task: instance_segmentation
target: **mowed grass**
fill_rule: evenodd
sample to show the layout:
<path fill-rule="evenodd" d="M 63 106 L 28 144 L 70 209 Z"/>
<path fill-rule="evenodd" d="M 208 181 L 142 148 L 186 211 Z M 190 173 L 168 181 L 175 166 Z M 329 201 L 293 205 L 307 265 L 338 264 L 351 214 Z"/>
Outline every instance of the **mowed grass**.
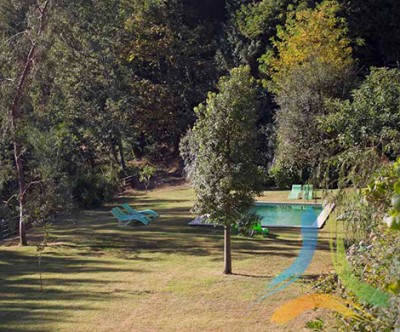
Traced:
<path fill-rule="evenodd" d="M 309 312 L 285 325 L 275 325 L 270 319 L 274 311 L 280 305 L 305 293 L 311 287 L 307 281 L 331 270 L 327 229 L 321 231 L 318 249 L 311 264 L 302 278 L 283 291 L 259 302 L 267 283 L 295 260 L 302 243 L 299 229 L 273 230 L 270 237 L 250 239 L 236 236 L 232 237 L 234 275 L 228 276 L 223 275 L 223 233 L 221 228 L 186 226 L 193 217 L 190 213 L 194 194 L 187 185 L 166 188 L 146 193 L 134 193 L 100 209 L 82 212 L 79 216 L 58 219 L 53 225 L 51 231 L 52 241 L 42 254 L 40 269 L 36 244 L 43 238 L 43 230 L 37 229 L 30 233 L 30 247 L 22 248 L 8 245 L 0 247 L 0 331 L 284 331 L 306 331 L 305 323 L 314 318 L 328 315 L 323 311 Z M 121 229 L 108 211 L 110 207 L 122 202 L 128 202 L 139 208 L 151 208 L 161 213 L 162 217 L 147 227 L 138 225 Z M 264 193 L 262 200 L 275 200 L 278 192 Z M 282 197 L 287 196 L 288 192 L 280 192 Z M 40 270 L 43 289 L 41 292 Z"/>

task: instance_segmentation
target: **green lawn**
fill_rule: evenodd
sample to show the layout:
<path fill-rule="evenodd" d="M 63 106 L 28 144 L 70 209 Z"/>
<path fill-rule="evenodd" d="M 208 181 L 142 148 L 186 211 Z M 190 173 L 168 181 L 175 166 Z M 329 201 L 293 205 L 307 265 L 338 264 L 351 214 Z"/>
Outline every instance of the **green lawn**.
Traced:
<path fill-rule="evenodd" d="M 108 211 L 111 205 L 101 209 L 84 212 L 74 218 L 59 220 L 54 224 L 51 233 L 54 241 L 45 249 L 42 259 L 43 292 L 40 288 L 40 278 L 36 246 L 21 248 L 13 246 L 0 246 L 0 331 L 13 331 L 246 331 L 304 331 L 305 322 L 318 316 L 327 316 L 325 311 L 309 312 L 285 326 L 274 325 L 268 320 L 279 305 L 302 294 L 310 287 L 304 281 L 331 271 L 327 230 L 323 230 L 320 237 L 319 248 L 302 281 L 297 282 L 282 292 L 255 305 L 269 280 L 289 266 L 295 259 L 301 246 L 300 230 L 273 230 L 271 237 L 250 239 L 233 236 L 233 276 L 226 276 L 221 273 L 223 268 L 223 236 L 221 228 L 197 227 L 186 226 L 191 217 L 190 210 L 194 193 L 186 186 L 161 189 L 147 194 L 140 193 L 121 199 L 138 207 L 155 209 L 162 214 L 161 218 L 148 227 L 140 226 L 119 229 L 116 222 Z M 261 200 L 276 200 L 278 195 L 287 196 L 288 192 L 271 192 L 264 195 Z M 42 236 L 42 231 L 37 230 L 30 233 L 30 244 L 38 243 Z"/>

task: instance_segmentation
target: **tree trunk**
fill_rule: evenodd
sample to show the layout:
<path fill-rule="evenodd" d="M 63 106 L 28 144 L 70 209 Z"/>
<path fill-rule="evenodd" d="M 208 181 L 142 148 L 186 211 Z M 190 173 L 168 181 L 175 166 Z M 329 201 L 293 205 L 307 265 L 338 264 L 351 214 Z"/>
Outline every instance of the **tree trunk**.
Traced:
<path fill-rule="evenodd" d="M 111 151 L 113 158 L 114 156 L 114 160 L 118 166 L 119 163 L 120 164 L 117 153 L 117 150 L 116 152 L 114 141 L 112 141 L 110 147 L 111 145 Z"/>
<path fill-rule="evenodd" d="M 224 226 L 224 274 L 232 274 L 232 270 L 231 251 L 231 246 L 230 235 L 231 227 L 229 224 L 228 226 Z"/>
<path fill-rule="evenodd" d="M 19 233 L 20 245 L 23 246 L 27 245 L 26 230 L 25 218 L 26 186 L 24 170 L 24 164 L 22 154 L 22 147 L 20 143 L 14 142 L 14 156 L 16 165 L 18 182 L 19 192 Z"/>
<path fill-rule="evenodd" d="M 22 112 L 20 108 L 21 101 L 23 97 L 26 81 L 31 71 L 35 59 L 36 51 L 36 40 L 33 41 L 22 69 L 16 89 L 16 91 L 12 103 L 10 112 L 13 131 L 13 141 L 14 157 L 16 165 L 19 197 L 19 218 L 20 216 L 19 225 L 19 229 L 20 245 L 23 246 L 27 245 L 25 217 L 26 193 L 26 189 L 27 189 L 24 170 L 24 162 L 22 154 L 23 152 L 23 145 L 20 139 L 18 138 L 19 120 L 22 116 Z M 46 0 L 41 7 L 39 4 L 39 26 L 37 32 L 39 37 L 42 33 L 44 25 L 44 19 L 48 5 L 51 0 Z"/>
<path fill-rule="evenodd" d="M 121 165 L 123 174 L 126 176 L 126 165 L 124 153 L 123 148 L 122 141 L 120 137 L 119 136 L 118 143 L 118 144 L 120 156 Z"/>

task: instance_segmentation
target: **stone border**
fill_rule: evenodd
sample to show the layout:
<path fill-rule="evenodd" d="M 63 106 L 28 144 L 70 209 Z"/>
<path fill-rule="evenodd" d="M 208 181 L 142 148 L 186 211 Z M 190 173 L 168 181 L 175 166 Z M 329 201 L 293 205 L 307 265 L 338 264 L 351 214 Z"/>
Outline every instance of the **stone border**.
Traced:
<path fill-rule="evenodd" d="M 331 214 L 335 207 L 335 204 L 333 203 L 329 203 L 327 204 L 326 204 L 323 210 L 320 214 L 317 219 L 317 224 L 318 228 L 322 228 L 326 222 L 329 217 L 330 213 Z"/>

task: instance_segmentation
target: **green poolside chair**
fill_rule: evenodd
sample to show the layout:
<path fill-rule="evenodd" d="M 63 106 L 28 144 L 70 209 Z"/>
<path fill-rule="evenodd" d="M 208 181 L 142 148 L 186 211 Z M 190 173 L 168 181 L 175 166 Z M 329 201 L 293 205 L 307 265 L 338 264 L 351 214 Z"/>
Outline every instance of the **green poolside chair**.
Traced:
<path fill-rule="evenodd" d="M 244 230 L 244 229 L 237 225 L 234 225 L 232 228 L 233 230 L 238 232 L 238 234 L 249 236 L 251 237 L 255 235 L 256 234 L 260 234 L 264 236 L 268 235 L 269 233 L 269 229 L 265 227 L 264 229 L 261 224 L 262 223 L 257 223 L 249 229 L 248 230 Z"/>
<path fill-rule="evenodd" d="M 303 195 L 302 193 L 303 199 L 308 200 L 312 200 L 313 198 L 313 186 L 311 185 L 304 185 L 303 188 Z"/>
<path fill-rule="evenodd" d="M 159 214 L 154 211 L 149 209 L 145 210 L 136 210 L 126 203 L 125 203 L 121 205 L 128 213 L 129 214 L 133 215 L 137 213 L 144 215 L 144 216 L 152 221 L 158 218 L 159 216 Z"/>
<path fill-rule="evenodd" d="M 262 223 L 259 223 L 255 224 L 252 228 L 252 230 L 257 234 L 262 234 L 264 236 L 268 235 L 269 231 L 269 229 L 265 227 L 263 228 L 261 224 Z"/>
<path fill-rule="evenodd" d="M 148 225 L 150 223 L 150 219 L 149 219 L 143 215 L 138 213 L 132 214 L 125 214 L 122 210 L 117 207 L 115 208 L 114 208 L 110 211 L 117 220 L 118 220 L 119 226 L 126 226 L 133 222 L 133 221 L 137 221 L 143 223 L 144 225 Z"/>
<path fill-rule="evenodd" d="M 300 195 L 302 191 L 302 185 L 292 185 L 292 189 L 288 197 L 288 199 L 293 199 L 291 200 L 298 199 L 299 199 Z"/>

